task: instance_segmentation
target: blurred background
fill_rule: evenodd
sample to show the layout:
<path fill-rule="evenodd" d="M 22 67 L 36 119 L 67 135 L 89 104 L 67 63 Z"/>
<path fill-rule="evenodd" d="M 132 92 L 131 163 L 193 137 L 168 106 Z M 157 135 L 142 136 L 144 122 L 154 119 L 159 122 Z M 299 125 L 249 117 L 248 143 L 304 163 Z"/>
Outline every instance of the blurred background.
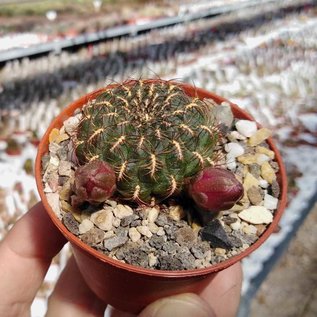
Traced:
<path fill-rule="evenodd" d="M 41 0 L 0 0 L 0 241 L 22 214 L 39 199 L 33 175 L 33 167 L 38 142 L 55 115 L 73 100 L 110 82 L 133 78 L 159 77 L 184 81 L 217 93 L 236 103 L 251 113 L 258 122 L 272 129 L 277 144 L 284 158 L 289 179 L 288 206 L 278 229 L 263 246 L 243 261 L 244 279 L 239 316 L 317 317 L 317 209 L 315 205 L 317 196 L 317 0 L 216 0 L 212 1 L 172 0 L 133 1 L 95 0 Z M 70 253 L 67 246 L 54 260 L 32 306 L 32 317 L 44 317 L 47 299 Z"/>

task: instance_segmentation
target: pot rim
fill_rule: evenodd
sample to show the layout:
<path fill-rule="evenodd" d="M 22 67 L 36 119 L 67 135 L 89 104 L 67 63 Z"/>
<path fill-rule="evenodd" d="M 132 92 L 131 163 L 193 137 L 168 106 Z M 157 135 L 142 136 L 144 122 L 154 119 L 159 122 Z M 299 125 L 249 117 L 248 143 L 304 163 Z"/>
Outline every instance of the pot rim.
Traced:
<path fill-rule="evenodd" d="M 48 149 L 48 140 L 50 132 L 53 128 L 60 128 L 65 120 L 73 115 L 74 110 L 81 107 L 89 101 L 93 99 L 103 91 L 117 86 L 120 84 L 112 84 L 87 94 L 76 100 L 63 109 L 57 117 L 52 121 L 41 140 L 39 144 L 35 164 L 35 175 L 37 188 L 46 211 L 53 222 L 70 243 L 87 252 L 91 256 L 96 258 L 119 269 L 125 270 L 143 275 L 161 278 L 183 278 L 195 276 L 202 276 L 217 272 L 226 268 L 241 260 L 263 244 L 275 229 L 277 226 L 286 206 L 287 200 L 287 180 L 285 167 L 279 152 L 271 137 L 267 141 L 271 149 L 275 154 L 275 160 L 279 166 L 278 179 L 280 187 L 280 195 L 278 207 L 275 211 L 273 220 L 255 243 L 254 243 L 245 250 L 234 256 L 217 264 L 204 268 L 188 270 L 160 270 L 144 268 L 121 262 L 101 253 L 86 244 L 69 231 L 62 223 L 50 206 L 45 195 L 42 181 L 41 164 L 41 159 Z M 259 127 L 261 127 L 250 114 L 235 104 L 224 98 L 206 90 L 185 83 L 169 81 L 181 87 L 191 96 L 197 96 L 202 99 L 206 98 L 213 99 L 216 103 L 227 102 L 231 107 L 234 112 L 238 112 L 243 119 L 255 121 Z M 160 79 L 150 79 L 145 82 L 164 82 Z M 130 80 L 124 83 L 129 84 L 136 81 Z"/>

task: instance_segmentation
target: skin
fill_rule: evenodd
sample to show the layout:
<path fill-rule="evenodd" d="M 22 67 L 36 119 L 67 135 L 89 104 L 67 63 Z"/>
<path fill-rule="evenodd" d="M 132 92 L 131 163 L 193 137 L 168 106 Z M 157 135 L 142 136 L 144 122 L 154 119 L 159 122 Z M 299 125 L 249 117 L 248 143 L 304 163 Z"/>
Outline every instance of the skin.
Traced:
<path fill-rule="evenodd" d="M 25 214 L 12 228 L 0 245 L 0 316 L 13 317 L 30 317 L 30 307 L 43 280 L 53 258 L 61 249 L 67 241 L 58 231 L 48 217 L 41 203 L 38 203 Z M 235 317 L 239 304 L 242 279 L 241 265 L 239 263 L 219 273 L 199 296 L 194 294 L 183 294 L 159 300 L 149 305 L 140 313 L 138 317 L 158 317 L 181 316 L 212 317 L 216 316 L 223 317 Z M 103 316 L 107 304 L 100 301 L 86 285 L 72 256 L 60 277 L 48 301 L 48 309 L 45 317 L 54 317 L 58 316 L 69 317 L 96 317 Z M 136 316 L 111 309 L 111 317 L 129 317 Z"/>

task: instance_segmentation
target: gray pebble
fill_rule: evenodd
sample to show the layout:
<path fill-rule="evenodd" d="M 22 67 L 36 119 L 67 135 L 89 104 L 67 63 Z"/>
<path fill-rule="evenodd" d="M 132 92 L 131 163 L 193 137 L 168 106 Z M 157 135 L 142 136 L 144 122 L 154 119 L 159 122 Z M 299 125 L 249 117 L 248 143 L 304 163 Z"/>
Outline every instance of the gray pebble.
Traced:
<path fill-rule="evenodd" d="M 95 246 L 102 242 L 105 236 L 105 232 L 102 230 L 98 228 L 94 227 L 85 233 L 80 236 L 81 240 L 85 243 L 91 246 Z"/>
<path fill-rule="evenodd" d="M 76 220 L 72 214 L 73 213 L 67 212 L 63 217 L 63 223 L 69 231 L 75 235 L 79 235 L 79 227 L 78 229 L 79 224 Z"/>
<path fill-rule="evenodd" d="M 126 236 L 114 236 L 114 237 L 107 239 L 104 240 L 104 248 L 109 251 L 113 251 L 112 250 L 119 247 L 123 245 L 128 241 L 128 237 Z"/>
<path fill-rule="evenodd" d="M 191 227 L 187 226 L 177 230 L 175 234 L 176 242 L 180 244 L 181 245 L 189 245 L 195 242 L 197 238 L 197 236 Z"/>

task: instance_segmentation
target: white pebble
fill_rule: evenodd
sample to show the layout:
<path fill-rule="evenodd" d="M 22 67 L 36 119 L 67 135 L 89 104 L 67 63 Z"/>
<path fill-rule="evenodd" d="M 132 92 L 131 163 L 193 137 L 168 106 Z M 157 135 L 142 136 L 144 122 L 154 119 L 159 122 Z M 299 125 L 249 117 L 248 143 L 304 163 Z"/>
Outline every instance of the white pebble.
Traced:
<path fill-rule="evenodd" d="M 151 223 L 155 222 L 158 217 L 159 213 L 159 209 L 155 208 L 151 208 L 147 210 L 148 212 L 147 217 L 147 221 L 148 219 L 149 223 Z"/>
<path fill-rule="evenodd" d="M 52 209 L 59 218 L 60 216 L 60 211 L 61 213 L 60 207 L 59 194 L 57 193 L 48 193 L 47 192 L 46 197 L 48 201 L 48 202 Z"/>
<path fill-rule="evenodd" d="M 262 179 L 259 179 L 259 185 L 262 186 L 260 187 L 264 189 L 268 188 L 269 184 L 266 180 Z"/>
<path fill-rule="evenodd" d="M 234 171 L 236 169 L 237 165 L 237 163 L 234 157 L 232 157 L 229 155 L 227 155 L 226 158 L 226 165 L 229 170 Z"/>
<path fill-rule="evenodd" d="M 79 229 L 79 233 L 82 234 L 86 233 L 87 232 L 94 227 L 94 226 L 93 222 L 88 219 L 84 219 L 79 225 L 78 227 Z"/>
<path fill-rule="evenodd" d="M 122 219 L 126 217 L 130 216 L 134 213 L 133 212 L 132 208 L 126 205 L 118 204 L 113 210 L 114 214 L 117 218 Z"/>
<path fill-rule="evenodd" d="M 234 157 L 237 157 L 243 155 L 245 152 L 244 148 L 238 143 L 234 142 L 230 142 L 230 143 L 225 144 L 225 150 L 228 154 L 228 156 L 236 158 Z"/>
<path fill-rule="evenodd" d="M 254 121 L 246 120 L 240 120 L 236 122 L 236 128 L 239 133 L 246 137 L 249 137 L 253 135 L 257 130 L 257 126 L 255 122 Z"/>
<path fill-rule="evenodd" d="M 140 232 L 134 227 L 133 227 L 129 229 L 129 234 L 128 232 L 130 239 L 134 242 L 138 242 L 136 241 L 140 240 L 141 236 Z"/>
<path fill-rule="evenodd" d="M 252 206 L 240 212 L 238 215 L 241 219 L 249 223 L 254 224 L 268 224 L 272 222 L 273 220 L 273 216 L 271 212 L 266 208 L 263 206 Z"/>
<path fill-rule="evenodd" d="M 111 230 L 112 229 L 113 219 L 114 218 L 112 213 L 110 209 L 104 209 L 97 212 L 92 213 L 91 217 L 90 215 L 90 220 L 99 228 L 102 230 L 107 231 Z"/>
<path fill-rule="evenodd" d="M 155 266 L 157 262 L 157 258 L 153 253 L 149 253 L 148 257 L 149 261 L 149 266 L 151 267 Z"/>
<path fill-rule="evenodd" d="M 148 227 L 146 226 L 139 226 L 136 228 L 138 232 L 145 236 L 149 238 L 151 238 L 153 234 L 152 233 Z"/>
<path fill-rule="evenodd" d="M 270 159 L 267 155 L 263 154 L 257 154 L 256 159 L 257 157 L 257 164 L 261 165 L 265 162 L 268 162 Z"/>
<path fill-rule="evenodd" d="M 165 235 L 165 231 L 164 231 L 163 227 L 159 227 L 157 232 L 155 233 L 159 236 L 164 236 Z"/>
<path fill-rule="evenodd" d="M 277 207 L 278 203 L 278 199 L 272 196 L 273 195 L 265 194 L 264 199 L 264 207 L 265 207 L 270 210 L 275 210 Z"/>
<path fill-rule="evenodd" d="M 231 224 L 230 225 L 231 228 L 236 231 L 240 229 L 241 228 L 241 224 L 240 221 L 237 221 Z"/>
<path fill-rule="evenodd" d="M 72 134 L 75 132 L 80 121 L 80 117 L 76 116 L 71 116 L 73 117 L 70 117 L 66 120 L 64 122 L 65 131 L 69 134 L 71 135 Z"/>

